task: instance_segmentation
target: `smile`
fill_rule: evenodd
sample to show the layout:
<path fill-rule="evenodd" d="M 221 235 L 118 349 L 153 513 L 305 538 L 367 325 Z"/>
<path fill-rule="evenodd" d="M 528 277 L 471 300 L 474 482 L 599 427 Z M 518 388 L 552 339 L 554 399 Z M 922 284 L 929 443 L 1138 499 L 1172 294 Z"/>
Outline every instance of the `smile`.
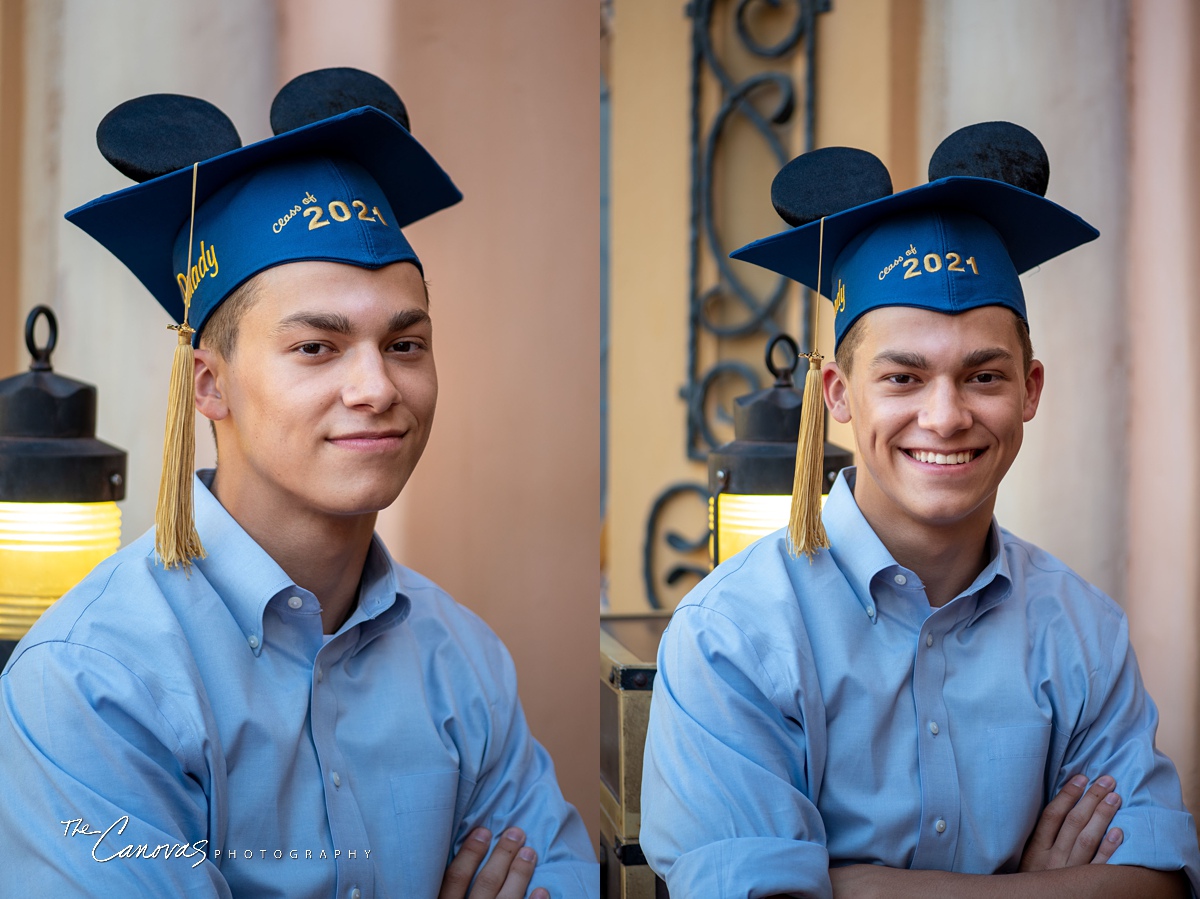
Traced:
<path fill-rule="evenodd" d="M 921 450 L 902 450 L 905 454 L 919 462 L 947 466 L 960 465 L 969 462 L 981 454 L 984 450 L 970 450 L 946 453 Z"/>

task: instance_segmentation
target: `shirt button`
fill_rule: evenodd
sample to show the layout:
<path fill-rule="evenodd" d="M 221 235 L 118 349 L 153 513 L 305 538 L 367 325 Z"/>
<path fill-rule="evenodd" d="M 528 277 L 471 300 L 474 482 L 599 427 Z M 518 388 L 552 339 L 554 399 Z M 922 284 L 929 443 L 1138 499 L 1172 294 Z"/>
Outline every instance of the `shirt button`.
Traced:
<path fill-rule="evenodd" d="M 939 728 L 938 724 L 934 721 L 930 721 L 928 725 L 930 733 L 936 736 L 939 732 Z"/>
<path fill-rule="evenodd" d="M 259 646 L 259 639 L 257 635 L 252 634 L 248 638 L 248 644 L 253 650 Z"/>
<path fill-rule="evenodd" d="M 925 641 L 925 645 L 928 647 L 932 647 L 933 643 L 934 643 L 934 639 L 932 634 L 927 634 Z"/>
<path fill-rule="evenodd" d="M 294 610 L 302 608 L 303 604 L 303 600 L 298 596 L 291 596 L 287 602 L 289 607 Z"/>
<path fill-rule="evenodd" d="M 355 886 L 349 893 L 350 899 L 361 899 L 361 890 Z"/>
<path fill-rule="evenodd" d="M 894 577 L 895 584 L 903 586 L 907 583 L 907 579 L 905 575 L 901 574 L 896 574 Z"/>
<path fill-rule="evenodd" d="M 340 788 L 341 780 L 339 773 L 334 770 L 331 774 L 331 779 L 335 787 Z"/>
<path fill-rule="evenodd" d="M 869 617 L 873 618 L 875 615 L 875 609 L 872 605 L 867 605 L 866 611 Z"/>
<path fill-rule="evenodd" d="M 939 818 L 935 823 L 935 828 L 936 832 L 940 834 L 945 832 L 947 826 L 945 820 Z"/>

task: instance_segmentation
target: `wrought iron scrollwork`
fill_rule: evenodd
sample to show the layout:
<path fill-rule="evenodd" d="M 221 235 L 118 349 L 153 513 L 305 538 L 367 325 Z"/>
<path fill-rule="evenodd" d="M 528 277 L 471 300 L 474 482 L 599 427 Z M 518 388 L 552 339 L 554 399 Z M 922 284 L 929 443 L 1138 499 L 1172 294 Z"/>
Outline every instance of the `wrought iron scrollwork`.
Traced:
<path fill-rule="evenodd" d="M 715 398 L 728 394 L 733 384 L 744 382 L 742 393 L 761 389 L 760 375 L 751 365 L 717 354 L 717 361 L 705 368 L 701 363 L 701 340 L 760 342 L 787 330 L 780 321 L 785 309 L 788 282 L 780 275 L 764 290 L 757 291 L 743 279 L 728 257 L 729 247 L 723 242 L 714 199 L 715 162 L 733 121 L 744 122 L 762 140 L 778 169 L 791 158 L 784 140 L 797 110 L 797 90 L 790 65 L 785 71 L 770 65 L 792 57 L 803 44 L 806 68 L 803 89 L 804 150 L 813 148 L 815 124 L 814 105 L 815 52 L 813 40 L 815 15 L 829 9 L 830 0 L 691 0 L 686 9 L 692 24 L 690 111 L 690 156 L 691 188 L 689 230 L 688 334 L 686 382 L 679 389 L 686 406 L 685 451 L 688 460 L 703 461 L 719 441 L 715 419 L 731 418 Z M 691 553 L 703 546 L 708 534 L 691 542 L 671 533 L 659 535 L 663 511 L 682 494 L 698 491 L 707 500 L 707 488 L 694 484 L 675 484 L 665 489 L 652 503 L 647 523 L 643 557 L 647 596 L 652 608 L 662 606 L 654 565 L 656 550 L 667 549 L 680 554 Z M 764 61 L 764 70 L 736 79 L 718 51 L 731 42 L 751 57 Z M 754 10 L 791 14 L 787 25 L 773 41 L 764 41 L 754 31 Z M 688 562 L 668 568 L 667 583 L 706 573 L 706 568 Z M 714 82 L 721 93 L 716 111 L 706 123 L 702 101 L 705 85 Z M 809 345 L 807 306 L 813 299 L 805 292 L 799 318 L 800 344 Z M 706 260 L 716 265 L 716 283 L 703 283 Z M 713 38 L 718 23 L 724 26 L 723 41 Z"/>

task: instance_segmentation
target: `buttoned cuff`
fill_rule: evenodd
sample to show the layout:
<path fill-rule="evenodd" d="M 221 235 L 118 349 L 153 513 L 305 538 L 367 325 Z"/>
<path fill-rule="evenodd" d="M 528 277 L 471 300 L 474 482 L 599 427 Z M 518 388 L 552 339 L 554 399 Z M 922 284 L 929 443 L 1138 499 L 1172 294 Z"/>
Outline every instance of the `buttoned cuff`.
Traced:
<path fill-rule="evenodd" d="M 813 842 L 775 838 L 747 838 L 726 839 L 709 844 L 680 856 L 666 873 L 666 881 L 671 895 L 680 899 L 756 899 L 789 892 L 808 899 L 832 899 L 832 889 L 828 871 L 829 858 L 825 847 Z"/>
<path fill-rule="evenodd" d="M 1162 808 L 1135 807 L 1120 810 L 1111 825 L 1121 828 L 1124 835 L 1122 843 L 1110 858 L 1109 863 L 1136 866 L 1165 871 L 1184 870 L 1189 880 L 1193 897 L 1200 895 L 1200 851 L 1197 847 L 1197 834 L 1192 816 L 1186 812 Z"/>

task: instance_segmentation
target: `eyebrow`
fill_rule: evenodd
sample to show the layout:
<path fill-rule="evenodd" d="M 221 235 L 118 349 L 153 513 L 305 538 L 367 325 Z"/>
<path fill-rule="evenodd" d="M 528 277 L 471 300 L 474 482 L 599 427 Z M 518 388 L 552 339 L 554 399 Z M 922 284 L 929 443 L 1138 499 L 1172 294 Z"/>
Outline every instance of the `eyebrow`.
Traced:
<path fill-rule="evenodd" d="M 300 311 L 283 318 L 272 331 L 273 335 L 278 335 L 295 328 L 306 327 L 321 331 L 346 335 L 353 334 L 353 327 L 350 321 L 344 314 Z M 423 309 L 408 309 L 392 315 L 388 323 L 389 332 L 404 331 L 418 324 L 430 321 L 430 315 Z"/>
<path fill-rule="evenodd" d="M 877 368 L 889 364 L 912 369 L 927 370 L 930 366 L 927 357 L 919 353 L 900 351 L 882 351 L 871 361 L 871 368 Z M 1013 361 L 1014 357 L 1010 352 L 1002 347 L 991 347 L 974 350 L 963 357 L 961 368 L 973 368 L 997 361 Z"/>

